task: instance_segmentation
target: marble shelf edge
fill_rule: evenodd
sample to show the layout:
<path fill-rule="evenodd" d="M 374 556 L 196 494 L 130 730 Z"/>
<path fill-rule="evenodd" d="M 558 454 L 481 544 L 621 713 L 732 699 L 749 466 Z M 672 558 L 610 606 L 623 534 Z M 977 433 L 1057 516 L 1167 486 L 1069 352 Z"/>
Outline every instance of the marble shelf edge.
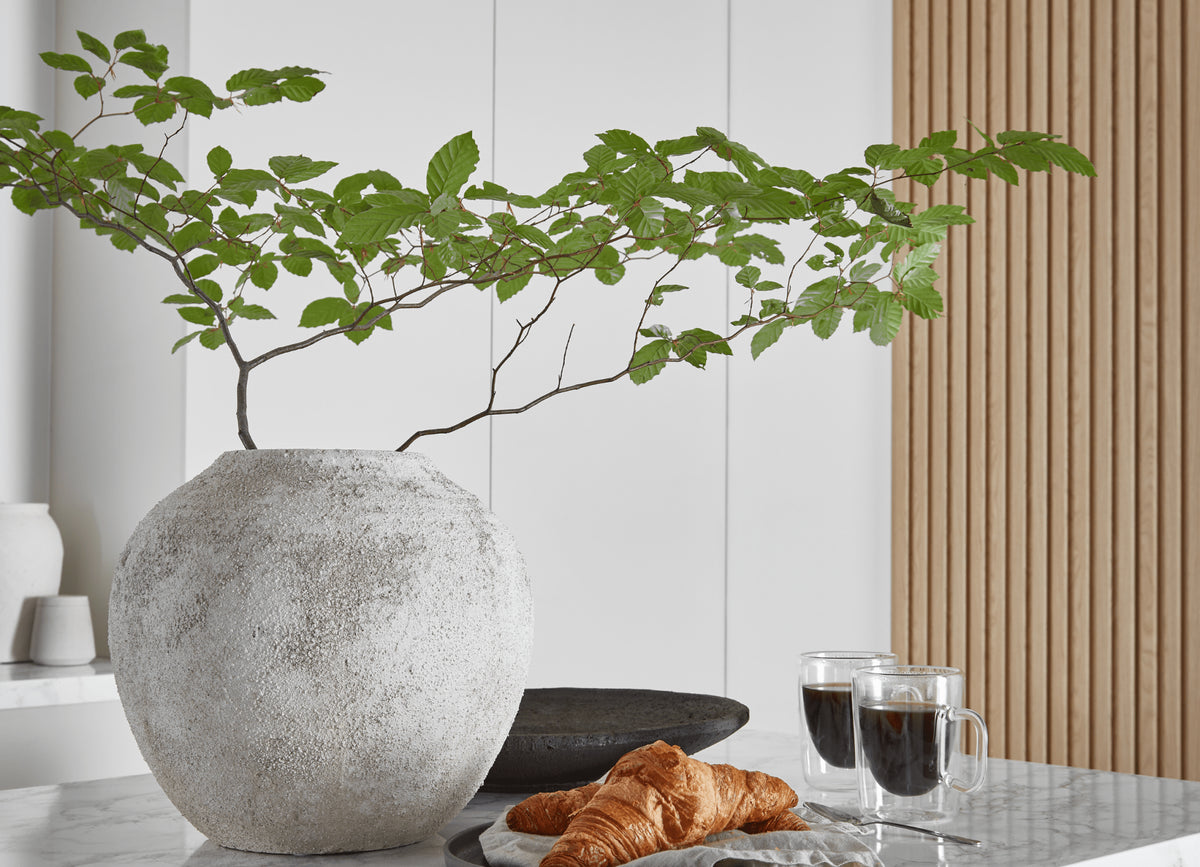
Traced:
<path fill-rule="evenodd" d="M 111 663 L 108 659 L 98 659 L 89 664 L 74 666 L 44 666 L 31 663 L 7 663 L 0 666 L 0 710 L 31 708 L 119 700 Z"/>

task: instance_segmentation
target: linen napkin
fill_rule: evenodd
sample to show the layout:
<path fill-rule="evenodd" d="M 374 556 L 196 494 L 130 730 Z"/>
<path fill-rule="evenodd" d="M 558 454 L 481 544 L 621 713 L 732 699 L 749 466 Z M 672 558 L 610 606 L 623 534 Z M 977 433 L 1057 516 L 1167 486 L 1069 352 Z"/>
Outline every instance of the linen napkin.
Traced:
<path fill-rule="evenodd" d="M 842 824 L 817 824 L 801 813 L 813 828 L 809 832 L 783 831 L 752 835 L 739 831 L 731 831 L 711 836 L 702 844 L 685 849 L 660 852 L 629 862 L 628 867 L 709 867 L 722 858 L 751 858 L 781 865 L 802 865 L 806 867 L 884 867 L 875 853 L 858 838 L 858 829 Z M 480 834 L 480 842 L 487 862 L 493 867 L 536 867 L 558 838 L 553 836 L 533 835 L 511 831 L 505 821 L 508 810 L 507 806 L 493 825 Z"/>

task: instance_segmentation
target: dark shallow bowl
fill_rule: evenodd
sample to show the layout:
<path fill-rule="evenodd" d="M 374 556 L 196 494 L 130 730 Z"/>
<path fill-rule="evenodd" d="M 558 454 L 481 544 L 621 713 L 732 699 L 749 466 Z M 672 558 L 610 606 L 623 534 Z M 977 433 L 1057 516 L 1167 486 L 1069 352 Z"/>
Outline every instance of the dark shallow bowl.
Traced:
<path fill-rule="evenodd" d="M 443 846 L 443 853 L 446 867 L 489 867 L 484 855 L 480 841 L 480 834 L 489 827 L 492 823 L 483 823 L 469 828 L 451 837 Z"/>
<path fill-rule="evenodd" d="M 750 710 L 739 702 L 719 696 L 636 689 L 560 688 L 526 689 L 511 731 L 481 789 L 486 792 L 527 792 L 557 790 L 579 786 L 603 776 L 624 753 L 660 739 L 691 754 L 719 742 L 746 724 Z"/>

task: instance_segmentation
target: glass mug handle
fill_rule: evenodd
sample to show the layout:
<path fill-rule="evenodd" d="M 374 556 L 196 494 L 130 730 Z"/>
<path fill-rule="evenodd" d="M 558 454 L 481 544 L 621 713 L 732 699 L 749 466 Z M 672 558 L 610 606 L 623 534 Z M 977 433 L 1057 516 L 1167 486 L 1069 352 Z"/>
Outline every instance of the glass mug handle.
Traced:
<path fill-rule="evenodd" d="M 981 716 L 974 711 L 966 708 L 944 707 L 942 711 L 942 725 L 947 726 L 951 723 L 963 720 L 971 721 L 976 731 L 976 769 L 975 778 L 969 784 L 957 778 L 950 772 L 949 765 L 950 756 L 952 751 L 948 749 L 941 753 L 940 774 L 945 783 L 961 793 L 968 794 L 978 791 L 985 781 L 988 746 L 987 728 Z M 945 742 L 944 731 L 941 740 Z"/>

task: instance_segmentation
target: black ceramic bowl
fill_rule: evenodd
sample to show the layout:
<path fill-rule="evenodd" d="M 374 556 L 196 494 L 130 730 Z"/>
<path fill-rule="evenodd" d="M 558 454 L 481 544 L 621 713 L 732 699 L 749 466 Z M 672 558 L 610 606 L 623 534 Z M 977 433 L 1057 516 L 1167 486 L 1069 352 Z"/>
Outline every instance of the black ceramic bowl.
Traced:
<path fill-rule="evenodd" d="M 651 690 L 575 688 L 526 689 L 510 734 L 484 782 L 482 792 L 527 792 L 563 789 L 582 785 L 603 776 L 624 753 L 661 739 L 691 754 L 719 742 L 746 724 L 750 710 L 739 702 L 719 696 Z"/>

